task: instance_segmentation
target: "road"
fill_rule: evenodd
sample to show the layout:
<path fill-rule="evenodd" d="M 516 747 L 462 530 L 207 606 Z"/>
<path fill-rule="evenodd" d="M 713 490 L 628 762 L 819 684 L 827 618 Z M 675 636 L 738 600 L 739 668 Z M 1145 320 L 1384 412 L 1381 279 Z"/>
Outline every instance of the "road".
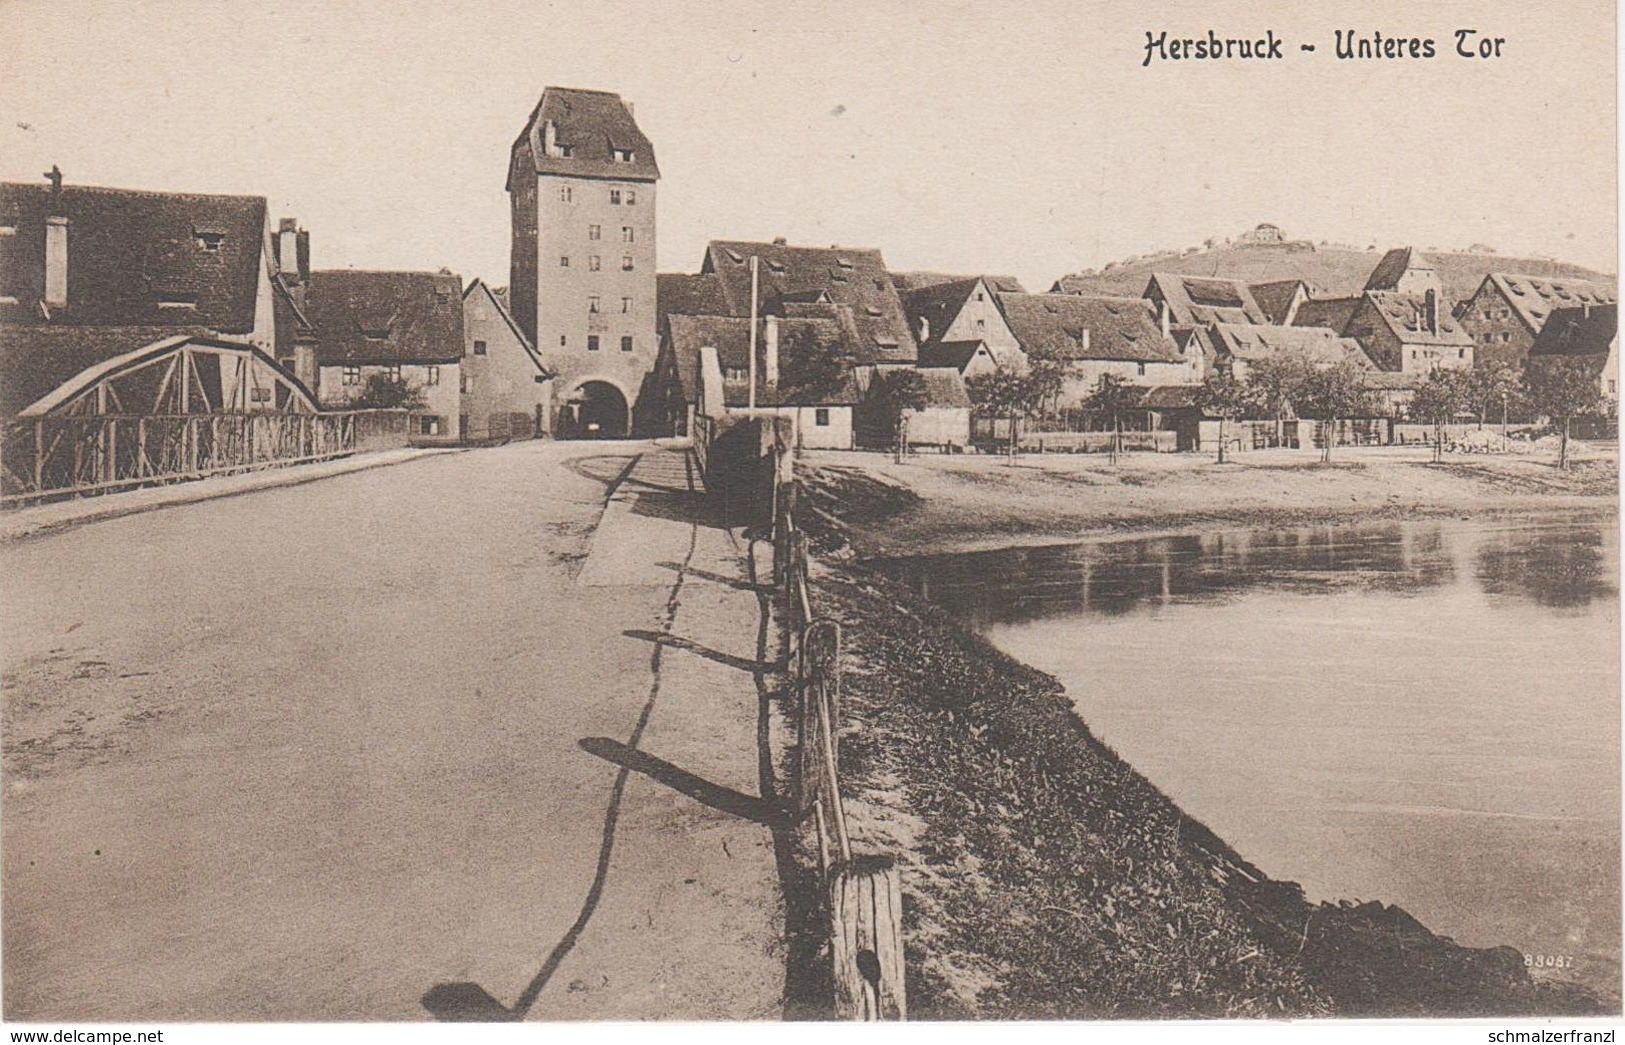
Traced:
<path fill-rule="evenodd" d="M 745 545 L 737 532 L 691 524 L 682 456 L 643 444 L 533 443 L 428 458 L 316 482 L 107 520 L 0 547 L 4 647 L 4 1013 L 9 1020 L 777 1019 L 785 981 L 774 838 L 759 810 L 758 605 L 743 577 Z M 630 472 L 608 509 L 605 494 Z"/>

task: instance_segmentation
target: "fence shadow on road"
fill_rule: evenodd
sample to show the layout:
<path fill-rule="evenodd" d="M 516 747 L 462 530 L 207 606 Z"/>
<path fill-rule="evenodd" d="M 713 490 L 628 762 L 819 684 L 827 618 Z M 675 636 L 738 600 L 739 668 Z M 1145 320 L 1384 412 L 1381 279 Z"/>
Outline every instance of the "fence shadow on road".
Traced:
<path fill-rule="evenodd" d="M 708 781 L 665 760 L 606 737 L 588 737 L 577 742 L 588 753 L 647 777 L 691 798 L 712 809 L 769 827 L 784 823 L 785 813 L 778 803 L 734 790 Z"/>
<path fill-rule="evenodd" d="M 659 632 L 637 629 L 622 631 L 624 636 L 650 642 L 666 647 L 683 650 L 728 667 L 755 674 L 759 674 L 771 671 L 777 667 L 776 663 L 755 661 L 722 652 L 681 637 Z"/>

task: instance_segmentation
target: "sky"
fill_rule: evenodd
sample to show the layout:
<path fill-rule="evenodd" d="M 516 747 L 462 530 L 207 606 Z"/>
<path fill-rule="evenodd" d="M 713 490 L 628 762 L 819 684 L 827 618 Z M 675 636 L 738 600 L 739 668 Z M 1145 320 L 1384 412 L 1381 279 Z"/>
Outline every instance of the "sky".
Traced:
<path fill-rule="evenodd" d="M 1060 275 L 1149 251 L 1184 248 L 1273 221 L 1291 237 L 1358 245 L 1463 248 L 1476 243 L 1617 271 L 1614 6 L 1610 1 L 1237 3 L 1232 0 L 991 3 L 787 0 L 632 3 L 621 0 L 497 0 L 425 3 L 131 0 L 0 0 L 8 41 L 0 53 L 0 180 L 36 181 L 56 163 L 69 183 L 267 196 L 273 217 L 296 216 L 311 233 L 316 267 L 440 269 L 507 283 L 509 211 L 504 186 L 509 148 L 546 84 L 614 90 L 630 101 L 660 163 L 658 254 L 662 271 L 695 271 L 708 239 L 787 237 L 792 244 L 881 247 L 891 268 L 1012 274 L 1039 290 Z M 1194 38 L 1212 29 L 1221 37 L 1277 36 L 1287 43 L 1280 61 L 1144 61 L 1147 31 Z M 1434 60 L 1336 60 L 1333 30 L 1435 38 Z M 1457 27 L 1506 38 L 1501 59 L 1462 59 L 1453 54 Z"/>

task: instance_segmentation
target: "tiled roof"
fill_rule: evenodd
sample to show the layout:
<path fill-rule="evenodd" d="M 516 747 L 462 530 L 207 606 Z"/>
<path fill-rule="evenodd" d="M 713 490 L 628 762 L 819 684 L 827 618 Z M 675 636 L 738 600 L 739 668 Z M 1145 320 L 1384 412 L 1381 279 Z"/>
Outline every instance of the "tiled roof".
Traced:
<path fill-rule="evenodd" d="M 1385 253 L 1373 270 L 1364 287 L 1365 291 L 1390 291 L 1396 288 L 1401 277 L 1411 268 L 1437 270 L 1437 265 L 1432 259 L 1408 247 L 1392 249 Z"/>
<path fill-rule="evenodd" d="M 951 368 L 957 371 L 962 371 L 978 353 L 986 351 L 985 343 L 981 341 L 956 341 L 952 342 L 929 342 L 921 346 L 918 364 L 919 368 Z"/>
<path fill-rule="evenodd" d="M 1473 344 L 1472 337 L 1451 317 L 1443 305 L 1439 305 L 1437 330 L 1428 330 L 1421 319 L 1425 305 L 1423 296 L 1392 291 L 1368 291 L 1365 296 L 1375 307 L 1375 311 L 1400 341 L 1406 344 L 1418 344 L 1456 346 L 1469 346 Z"/>
<path fill-rule="evenodd" d="M 1067 360 L 1114 360 L 1176 363 L 1185 361 L 1170 340 L 1163 338 L 1151 303 L 1143 298 L 1100 297 L 1048 294 L 1002 294 L 997 297 L 1008 323 L 1024 351 L 1035 358 Z"/>
<path fill-rule="evenodd" d="M 548 86 L 513 146 L 514 157 L 528 160 L 535 173 L 651 182 L 660 176 L 652 145 L 639 129 L 632 114 L 617 93 Z M 567 148 L 570 155 L 544 155 L 542 141 L 546 124 L 553 125 L 556 145 Z M 616 161 L 616 151 L 632 153 L 631 162 Z"/>
<path fill-rule="evenodd" d="M 686 401 L 696 402 L 700 349 L 708 345 L 716 349 L 720 366 L 726 371 L 749 371 L 750 320 L 746 317 L 671 314 L 667 316 L 667 335 Z M 839 323 L 829 319 L 777 319 L 780 375 L 797 353 L 828 348 L 844 349 L 845 335 Z M 758 405 L 851 405 L 859 400 L 859 390 L 848 365 L 840 388 L 831 394 L 804 401 L 792 387 L 769 388 L 766 383 L 765 368 L 758 368 Z M 724 391 L 729 406 L 742 406 L 748 404 L 748 382 L 725 380 Z M 758 352 L 764 351 L 767 320 L 758 320 Z"/>
<path fill-rule="evenodd" d="M 45 219 L 53 209 L 68 218 L 68 301 L 66 307 L 53 310 L 50 322 L 80 325 L 198 327 L 233 334 L 249 333 L 254 324 L 257 286 L 266 242 L 266 201 L 261 197 L 165 193 L 64 185 L 55 204 L 48 186 L 0 182 L 0 227 L 16 231 L 0 236 L 0 296 L 16 298 L 17 304 L 0 307 L 0 322 L 11 324 L 47 322 L 40 306 L 44 288 Z M 160 307 L 164 299 L 183 307 Z"/>
<path fill-rule="evenodd" d="M 722 285 L 727 314 L 747 317 L 750 313 L 750 257 L 759 257 L 759 308 L 773 307 L 791 316 L 785 298 L 823 291 L 832 303 L 850 308 L 860 343 L 852 347 L 858 362 L 913 363 L 918 353 L 900 297 L 879 250 L 852 248 L 816 248 L 743 241 L 712 241 L 708 246 L 701 272 L 715 275 Z"/>
<path fill-rule="evenodd" d="M 982 283 L 979 277 L 968 278 L 936 284 L 909 292 L 902 299 L 912 330 L 919 336 L 921 329 L 921 321 L 924 320 L 928 333 L 928 339 L 939 339 L 958 316 L 972 292 Z"/>
<path fill-rule="evenodd" d="M 978 278 L 984 279 L 995 293 L 1024 293 L 1025 289 L 1020 280 L 1013 276 L 984 274 L 980 276 L 919 271 L 893 271 L 890 276 L 900 292 L 904 294 L 946 283 L 953 283 Z"/>
<path fill-rule="evenodd" d="M 1617 304 L 1560 308 L 1552 313 L 1530 349 L 1530 357 L 1561 356 L 1606 356 L 1615 342 L 1618 329 Z"/>
<path fill-rule="evenodd" d="M 1147 409 L 1171 409 L 1192 408 L 1196 406 L 1196 397 L 1200 386 L 1186 385 L 1167 385 L 1148 388 L 1141 398 L 1140 405 Z"/>
<path fill-rule="evenodd" d="M 1270 323 L 1285 324 L 1292 302 L 1300 288 L 1307 289 L 1301 280 L 1290 279 L 1271 282 L 1250 284 L 1250 289 L 1255 300 L 1263 311 Z"/>
<path fill-rule="evenodd" d="M 1171 322 L 1182 325 L 1206 325 L 1212 323 L 1266 323 L 1270 320 L 1254 298 L 1248 284 L 1234 280 L 1163 273 L 1153 273 L 1143 296 L 1150 297 L 1155 290 L 1169 304 Z"/>
<path fill-rule="evenodd" d="M 327 366 L 448 363 L 458 361 L 464 352 L 461 280 L 457 275 L 444 273 L 343 270 L 312 271 L 305 310 L 316 330 L 318 364 Z"/>
<path fill-rule="evenodd" d="M 207 335 L 208 329 L 171 326 L 97 326 L 17 325 L 0 322 L 0 417 L 10 418 L 84 370 L 132 350 L 177 335 Z M 125 404 L 134 412 L 137 404 Z"/>
<path fill-rule="evenodd" d="M 1357 340 L 1340 336 L 1332 330 L 1325 328 L 1216 324 L 1211 329 L 1213 337 L 1224 353 L 1247 362 L 1270 358 L 1285 354 L 1299 354 L 1315 364 L 1330 365 L 1349 362 L 1363 370 L 1377 368 Z"/>
<path fill-rule="evenodd" d="M 1485 278 L 1499 289 L 1531 331 L 1538 333 L 1556 310 L 1587 305 L 1614 304 L 1618 301 L 1617 288 L 1606 284 L 1582 279 L 1550 278 L 1511 273 L 1493 273 Z"/>
<path fill-rule="evenodd" d="M 1358 296 L 1349 297 L 1310 299 L 1301 303 L 1293 321 L 1293 326 L 1322 327 L 1341 332 L 1346 329 L 1350 318 L 1362 299 Z"/>
<path fill-rule="evenodd" d="M 691 315 L 724 315 L 727 309 L 720 281 L 713 275 L 674 273 L 659 273 L 656 277 L 657 318 L 663 329 L 665 316 L 672 314 Z"/>

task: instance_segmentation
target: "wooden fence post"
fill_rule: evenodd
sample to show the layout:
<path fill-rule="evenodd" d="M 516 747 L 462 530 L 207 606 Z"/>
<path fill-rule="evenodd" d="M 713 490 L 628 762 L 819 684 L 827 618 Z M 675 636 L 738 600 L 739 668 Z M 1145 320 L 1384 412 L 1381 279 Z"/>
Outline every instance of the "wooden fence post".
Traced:
<path fill-rule="evenodd" d="M 864 856 L 838 867 L 830 879 L 830 903 L 832 954 L 836 1019 L 860 1021 L 906 1020 L 906 1000 L 902 930 L 902 909 L 900 881 L 897 867 L 889 857 Z"/>

